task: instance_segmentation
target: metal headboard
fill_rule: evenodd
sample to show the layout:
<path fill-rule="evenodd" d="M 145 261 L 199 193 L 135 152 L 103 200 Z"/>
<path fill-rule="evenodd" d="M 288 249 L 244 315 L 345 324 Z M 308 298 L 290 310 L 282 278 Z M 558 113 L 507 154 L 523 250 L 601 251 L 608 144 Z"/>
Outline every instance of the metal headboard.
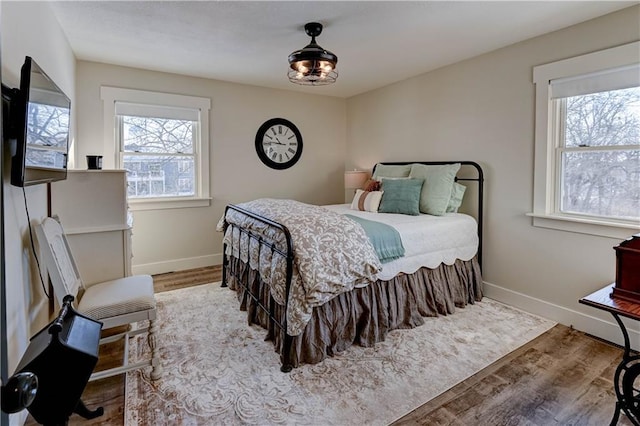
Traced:
<path fill-rule="evenodd" d="M 413 164 L 438 165 L 459 164 L 473 167 L 477 173 L 476 177 L 456 177 L 455 181 L 469 181 L 478 183 L 478 200 L 476 212 L 477 215 L 476 220 L 477 220 L 479 244 L 477 258 L 482 271 L 482 259 L 483 237 L 483 203 L 484 191 L 483 187 L 484 183 L 484 176 L 482 168 L 478 163 L 471 161 L 408 161 L 404 162 L 380 162 L 375 165 L 372 171 L 374 174 L 377 164 L 386 165 L 406 165 Z"/>

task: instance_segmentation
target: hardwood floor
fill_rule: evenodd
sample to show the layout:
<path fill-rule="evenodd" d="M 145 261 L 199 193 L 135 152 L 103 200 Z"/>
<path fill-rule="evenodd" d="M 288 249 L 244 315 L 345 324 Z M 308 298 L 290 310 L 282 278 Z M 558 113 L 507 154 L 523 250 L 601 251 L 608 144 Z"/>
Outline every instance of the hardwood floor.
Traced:
<path fill-rule="evenodd" d="M 395 422 L 394 425 L 522 425 L 532 426 L 567 425 L 607 425 L 612 417 L 615 398 L 612 379 L 616 367 L 622 355 L 621 349 L 559 324 L 547 332 Z M 85 420 L 74 414 L 70 420 L 69 425 L 124 425 L 124 374 L 89 383 L 83 394 L 83 400 L 89 408 L 104 407 L 105 415 L 93 420 Z M 209 267 L 154 276 L 154 289 L 159 292 L 222 280 L 220 267 Z M 97 369 L 108 367 L 119 361 L 122 355 L 122 346 L 101 346 L 100 360 Z M 632 425 L 622 414 L 618 425 Z M 36 424 L 30 416 L 26 424 Z"/>
<path fill-rule="evenodd" d="M 154 290 L 156 293 L 173 290 L 196 285 L 220 281 L 222 280 L 222 274 L 221 265 L 206 267 L 176 272 L 165 273 L 153 276 L 154 284 Z"/>
<path fill-rule="evenodd" d="M 613 415 L 616 398 L 613 386 L 613 374 L 622 356 L 622 349 L 589 336 L 565 326 L 557 325 L 549 331 L 513 352 L 394 423 L 394 425 L 538 425 L 542 426 L 561 425 L 608 425 Z M 629 425 L 633 424 L 622 414 L 618 425 Z"/>
<path fill-rule="evenodd" d="M 104 408 L 104 414 L 96 419 L 88 420 L 82 418 L 76 414 L 72 415 L 69 421 L 69 425 L 81 425 L 86 426 L 90 425 L 119 426 L 124 424 L 125 378 L 125 374 L 123 374 L 87 383 L 81 399 L 89 409 L 94 409 L 100 406 Z M 156 293 L 192 286 L 221 281 L 221 266 L 213 266 L 163 274 L 154 275 L 154 289 Z M 100 346 L 99 360 L 95 371 L 120 365 L 124 347 L 121 341 Z M 37 425 L 34 419 L 29 415 L 25 425 Z"/>

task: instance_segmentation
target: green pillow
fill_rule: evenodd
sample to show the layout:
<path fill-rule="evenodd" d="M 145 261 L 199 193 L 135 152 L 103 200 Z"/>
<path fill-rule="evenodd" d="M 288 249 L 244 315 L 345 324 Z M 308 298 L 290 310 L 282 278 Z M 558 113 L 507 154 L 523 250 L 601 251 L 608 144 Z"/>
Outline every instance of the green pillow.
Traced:
<path fill-rule="evenodd" d="M 383 177 L 381 190 L 383 191 L 382 199 L 377 212 L 384 213 L 396 213 L 410 215 L 420 215 L 419 204 L 420 194 L 424 181 L 421 179 L 384 179 Z"/>
<path fill-rule="evenodd" d="M 464 194 L 466 190 L 466 186 L 465 186 L 456 182 L 453 185 L 451 196 L 446 211 L 448 213 L 457 213 L 459 208 L 462 203 Z"/>
<path fill-rule="evenodd" d="M 419 205 L 421 212 L 439 216 L 443 215 L 446 211 L 451 195 L 456 175 L 461 166 L 459 162 L 454 164 L 436 165 L 412 164 L 409 177 L 417 179 L 424 179 L 424 184 L 422 188 Z"/>
<path fill-rule="evenodd" d="M 391 165 L 377 164 L 372 178 L 378 180 L 382 177 L 393 177 L 397 178 L 400 177 L 405 178 L 409 176 L 411 169 L 411 165 Z"/>

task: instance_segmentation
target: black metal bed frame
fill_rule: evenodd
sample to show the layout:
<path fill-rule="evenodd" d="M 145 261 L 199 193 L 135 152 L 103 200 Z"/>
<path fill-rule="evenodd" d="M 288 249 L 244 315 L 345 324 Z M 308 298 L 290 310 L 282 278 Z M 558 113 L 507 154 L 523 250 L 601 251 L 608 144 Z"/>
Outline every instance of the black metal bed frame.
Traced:
<path fill-rule="evenodd" d="M 275 300 L 269 295 L 269 307 L 264 306 L 259 295 L 253 294 L 249 287 L 248 281 L 242 278 L 248 278 L 249 267 L 244 268 L 244 272 L 240 272 L 238 267 L 231 271 L 229 265 L 229 257 L 227 253 L 227 244 L 223 244 L 223 266 L 222 287 L 228 286 L 227 273 L 230 273 L 243 288 L 246 294 L 265 312 L 272 324 L 276 325 L 283 334 L 283 343 L 280 355 L 282 372 L 290 372 L 293 368 L 293 362 L 291 353 L 293 338 L 287 331 L 287 310 L 293 271 L 294 249 L 290 232 L 286 226 L 233 204 L 228 204 L 225 209 L 224 233 L 229 226 L 238 230 L 238 248 L 240 253 L 240 245 L 243 235 L 247 235 L 247 251 L 251 240 L 255 240 L 258 244 L 258 259 L 260 259 L 260 251 L 264 248 L 271 250 L 272 254 L 277 254 L 283 257 L 286 263 L 285 302 L 283 309 L 282 321 L 274 317 L 275 305 Z M 466 181 L 477 182 L 478 186 L 477 220 L 479 243 L 477 257 L 480 268 L 482 268 L 483 222 L 484 175 L 481 167 L 478 163 L 471 161 L 431 161 L 427 162 L 411 161 L 409 162 L 382 162 L 377 164 L 386 165 L 404 165 L 413 164 L 436 165 L 459 164 L 474 167 L 477 173 L 477 177 L 468 178 L 456 177 L 455 181 Z M 226 221 L 226 217 L 229 210 L 233 210 L 279 231 L 284 235 L 286 251 L 277 246 L 275 242 L 267 240 L 262 235 Z"/>
<path fill-rule="evenodd" d="M 270 303 L 269 309 L 264 306 L 258 295 L 253 294 L 248 285 L 248 280 L 243 280 L 239 270 L 229 271 L 229 259 L 226 253 L 227 249 L 226 242 L 223 246 L 223 275 L 222 286 L 227 287 L 227 272 L 232 273 L 237 283 L 241 284 L 246 292 L 254 301 L 268 316 L 272 323 L 280 328 L 284 336 L 283 348 L 281 355 L 281 372 L 289 372 L 294 368 L 290 353 L 293 339 L 287 332 L 287 310 L 293 271 L 293 260 L 294 256 L 292 239 L 288 227 L 235 205 L 229 204 L 225 209 L 224 233 L 229 226 L 238 230 L 238 246 L 240 254 L 240 244 L 243 234 L 247 234 L 247 246 L 252 239 L 258 242 L 258 251 L 265 247 L 271 250 L 272 254 L 277 254 L 284 257 L 286 264 L 285 302 L 283 319 L 281 323 L 273 314 L 275 305 L 275 301 L 272 296 L 269 297 Z M 273 242 L 267 240 L 261 235 L 226 221 L 226 215 L 229 210 L 233 210 L 276 229 L 284 234 L 287 249 L 286 252 L 281 249 Z M 249 267 L 244 269 L 245 279 L 248 275 Z M 258 252 L 258 260 L 262 253 Z"/>

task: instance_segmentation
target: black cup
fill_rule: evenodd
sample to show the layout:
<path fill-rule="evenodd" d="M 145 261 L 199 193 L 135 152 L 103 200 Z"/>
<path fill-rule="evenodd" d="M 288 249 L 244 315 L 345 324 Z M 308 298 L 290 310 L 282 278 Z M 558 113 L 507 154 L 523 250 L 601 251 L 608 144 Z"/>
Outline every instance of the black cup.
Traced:
<path fill-rule="evenodd" d="M 102 159 L 103 157 L 99 155 L 88 155 L 86 156 L 87 160 L 87 165 L 89 170 L 98 170 L 102 169 Z"/>

